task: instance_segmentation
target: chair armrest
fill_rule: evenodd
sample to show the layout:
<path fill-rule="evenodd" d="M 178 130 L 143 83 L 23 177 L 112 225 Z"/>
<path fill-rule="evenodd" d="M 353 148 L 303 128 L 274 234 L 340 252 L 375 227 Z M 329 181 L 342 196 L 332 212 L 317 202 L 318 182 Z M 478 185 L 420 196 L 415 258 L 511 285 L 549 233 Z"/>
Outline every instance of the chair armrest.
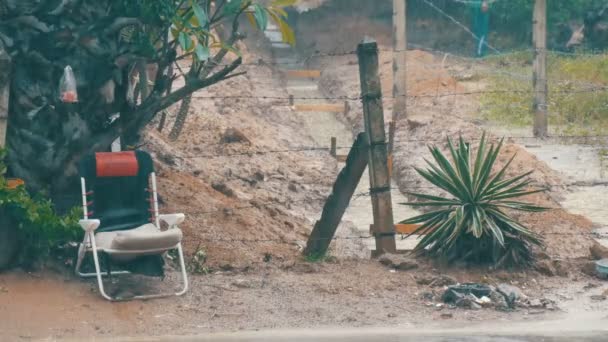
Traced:
<path fill-rule="evenodd" d="M 159 215 L 159 219 L 162 221 L 167 223 L 169 227 L 174 227 L 182 223 L 185 219 L 185 215 L 182 213 L 178 213 L 174 214 L 165 214 Z"/>
<path fill-rule="evenodd" d="M 100 220 L 96 219 L 81 219 L 83 220 L 79 220 L 79 224 L 85 232 L 90 233 L 90 232 L 94 232 L 100 225 Z"/>

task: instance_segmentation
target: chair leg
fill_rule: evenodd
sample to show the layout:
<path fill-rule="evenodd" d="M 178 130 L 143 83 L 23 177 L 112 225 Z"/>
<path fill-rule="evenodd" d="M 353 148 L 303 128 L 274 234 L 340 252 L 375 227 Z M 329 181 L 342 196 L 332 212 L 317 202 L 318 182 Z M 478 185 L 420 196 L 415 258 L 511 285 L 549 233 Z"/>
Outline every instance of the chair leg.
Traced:
<path fill-rule="evenodd" d="M 79 245 L 77 259 L 75 270 L 76 273 L 82 276 L 81 272 L 80 274 L 80 269 L 82 265 L 82 263 L 86 255 L 86 245 L 85 247 L 86 240 L 86 236 L 85 238 L 81 244 Z"/>
<path fill-rule="evenodd" d="M 94 261 L 96 273 L 98 285 L 101 295 L 106 299 L 110 301 L 116 300 L 105 293 L 102 276 L 100 267 L 99 260 L 95 238 L 93 234 L 90 234 L 90 239 L 92 247 L 92 250 Z"/>
<path fill-rule="evenodd" d="M 88 241 L 88 234 L 79 246 L 77 260 L 75 269 L 75 273 L 81 277 L 86 278 L 97 277 L 97 273 L 95 272 L 84 273 L 79 270 L 82 268 L 83 262 L 87 252 L 91 251 L 89 239 Z M 114 271 L 109 270 L 106 272 L 102 272 L 102 276 L 109 276 L 130 274 L 132 273 L 128 271 L 120 271 L 122 270 Z"/>
<path fill-rule="evenodd" d="M 189 284 L 183 251 L 181 242 L 177 247 L 179 257 L 180 267 L 183 285 L 182 289 L 178 292 L 158 294 L 144 295 L 135 296 L 127 298 L 113 297 L 106 294 L 103 282 L 103 274 L 100 266 L 98 253 L 95 238 L 91 237 L 90 241 L 92 246 L 92 251 L 95 267 L 95 271 L 94 275 L 96 276 L 100 294 L 106 299 L 110 301 L 125 301 L 143 299 L 148 299 L 175 296 L 182 296 L 189 290 Z M 77 272 L 82 276 L 87 276 L 90 274 L 83 274 L 78 272 L 79 268 L 77 268 Z M 112 272 L 112 275 L 117 274 L 121 274 L 121 272 Z M 84 248 L 84 249 L 86 253 L 86 248 Z"/>
<path fill-rule="evenodd" d="M 183 282 L 183 288 L 181 292 L 176 293 L 176 296 L 180 296 L 184 294 L 188 291 L 189 285 L 184 257 L 183 255 L 183 251 L 181 241 L 178 247 L 178 252 L 180 261 L 180 265 Z"/>

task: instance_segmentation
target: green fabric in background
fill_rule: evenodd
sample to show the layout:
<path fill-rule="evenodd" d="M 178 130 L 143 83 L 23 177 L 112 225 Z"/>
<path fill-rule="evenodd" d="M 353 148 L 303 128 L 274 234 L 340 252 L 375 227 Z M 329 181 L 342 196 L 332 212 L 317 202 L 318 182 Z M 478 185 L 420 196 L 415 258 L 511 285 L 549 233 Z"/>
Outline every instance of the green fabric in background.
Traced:
<path fill-rule="evenodd" d="M 482 5 L 484 1 L 480 0 L 473 2 L 469 3 L 472 12 L 473 24 L 473 30 L 472 30 L 475 35 L 475 55 L 479 57 L 485 56 L 487 49 L 487 43 L 489 28 L 489 21 L 491 5 L 490 2 L 486 2 L 488 7 L 488 10 L 484 12 L 482 9 Z"/>

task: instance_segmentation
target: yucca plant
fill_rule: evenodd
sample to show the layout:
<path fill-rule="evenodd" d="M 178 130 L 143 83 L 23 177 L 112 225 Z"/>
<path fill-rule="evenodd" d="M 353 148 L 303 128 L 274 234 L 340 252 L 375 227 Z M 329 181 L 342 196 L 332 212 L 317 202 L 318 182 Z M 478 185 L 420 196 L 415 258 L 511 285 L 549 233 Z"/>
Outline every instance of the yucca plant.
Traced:
<path fill-rule="evenodd" d="M 407 193 L 412 196 L 423 201 L 402 204 L 414 207 L 432 207 L 430 212 L 403 221 L 404 224 L 422 224 L 412 235 L 426 234 L 413 251 L 418 255 L 424 254 L 449 262 L 459 262 L 489 264 L 495 267 L 506 266 L 526 266 L 531 264 L 533 260 L 532 246 L 542 246 L 541 237 L 528 229 L 511 217 L 505 210 L 513 210 L 531 212 L 540 212 L 548 209 L 513 200 L 519 197 L 545 191 L 545 189 L 530 189 L 531 182 L 528 178 L 532 171 L 505 180 L 505 173 L 514 159 L 515 155 L 496 173 L 492 171 L 504 141 L 502 139 L 498 145 L 487 144 L 485 132 L 482 137 L 474 161 L 471 157 L 470 145 L 460 137 L 457 147 L 449 138 L 447 139 L 451 161 L 435 146 L 428 146 L 435 163 L 425 160 L 430 167 L 426 170 L 416 168 L 417 172 L 436 187 L 448 193 L 447 197 L 442 197 L 419 193 Z"/>

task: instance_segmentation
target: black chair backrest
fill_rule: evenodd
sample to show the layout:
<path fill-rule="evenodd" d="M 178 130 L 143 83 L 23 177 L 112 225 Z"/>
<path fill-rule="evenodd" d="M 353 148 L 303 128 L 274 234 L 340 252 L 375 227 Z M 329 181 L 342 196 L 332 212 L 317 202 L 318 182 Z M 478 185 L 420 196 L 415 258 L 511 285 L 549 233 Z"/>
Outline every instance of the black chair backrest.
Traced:
<path fill-rule="evenodd" d="M 150 176 L 153 171 L 153 163 L 149 154 L 143 151 L 132 151 L 128 152 L 97 153 L 87 156 L 80 162 L 79 175 L 85 179 L 89 214 L 89 219 L 99 219 L 102 223 L 96 232 L 123 230 L 132 229 L 153 221 L 154 215 L 152 211 Z"/>

